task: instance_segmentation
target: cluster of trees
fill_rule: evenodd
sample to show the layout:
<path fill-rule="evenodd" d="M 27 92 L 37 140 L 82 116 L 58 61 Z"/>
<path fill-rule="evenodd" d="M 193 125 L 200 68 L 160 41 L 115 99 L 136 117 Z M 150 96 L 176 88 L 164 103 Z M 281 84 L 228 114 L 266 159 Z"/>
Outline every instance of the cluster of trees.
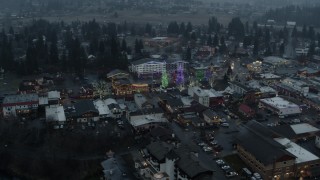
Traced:
<path fill-rule="evenodd" d="M 319 28 L 320 24 L 320 23 L 317 18 L 314 17 L 320 17 L 320 6 L 308 7 L 292 6 L 288 6 L 286 7 L 285 7 L 274 9 L 269 10 L 263 17 L 262 19 L 265 20 L 272 19 L 276 21 L 277 22 L 284 23 L 288 21 L 296 21 L 298 25 L 309 24 L 311 24 Z"/>
<path fill-rule="evenodd" d="M 170 22 L 167 28 L 167 34 L 170 35 L 177 35 L 181 34 L 185 37 L 189 37 L 189 35 L 192 31 L 193 30 L 193 26 L 192 26 L 191 22 L 188 22 L 186 25 L 184 22 L 180 23 L 180 25 L 175 21 L 171 22 Z"/>
<path fill-rule="evenodd" d="M 12 48 L 12 44 L 5 32 L 3 29 L 2 32 L 0 34 L 0 68 L 11 70 L 12 70 L 15 68 L 14 65 L 14 58 Z M 10 35 L 13 35 L 13 30 L 11 30 L 10 33 Z"/>

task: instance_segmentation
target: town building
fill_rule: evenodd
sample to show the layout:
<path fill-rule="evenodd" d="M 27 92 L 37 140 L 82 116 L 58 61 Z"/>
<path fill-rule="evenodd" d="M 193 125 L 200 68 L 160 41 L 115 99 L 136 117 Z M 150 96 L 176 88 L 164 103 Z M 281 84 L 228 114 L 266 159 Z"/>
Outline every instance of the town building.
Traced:
<path fill-rule="evenodd" d="M 188 90 L 188 95 L 192 97 L 193 97 L 194 100 L 203 105 L 207 107 L 211 107 L 221 105 L 224 103 L 224 98 L 223 94 L 213 89 L 201 89 L 200 87 L 196 86 L 194 87 L 189 87 Z"/>
<path fill-rule="evenodd" d="M 238 110 L 243 116 L 247 118 L 251 118 L 254 117 L 255 113 L 255 112 L 252 108 L 245 104 L 241 104 L 238 109 Z"/>
<path fill-rule="evenodd" d="M 82 100 L 81 101 L 77 101 L 73 106 L 74 107 L 67 107 L 65 112 L 68 120 L 75 122 L 80 123 L 94 122 L 99 120 L 99 112 L 95 107 L 92 100 Z"/>
<path fill-rule="evenodd" d="M 284 117 L 292 115 L 296 115 L 301 113 L 301 110 L 299 106 L 280 97 L 272 97 L 274 98 L 269 98 L 261 99 L 259 103 L 259 108 L 264 108 L 269 110 L 280 117 Z"/>
<path fill-rule="evenodd" d="M 149 155 L 144 162 L 136 162 L 136 167 L 141 174 L 146 177 L 150 177 L 156 174 L 162 174 L 168 177 L 165 179 L 174 180 L 174 179 L 187 180 L 191 179 L 198 180 L 208 178 L 212 178 L 213 172 L 205 168 L 197 162 L 198 157 L 197 156 L 198 154 L 196 150 L 186 146 L 182 145 L 174 146 L 174 145 L 159 141 L 156 141 L 149 144 L 146 148 Z"/>
<path fill-rule="evenodd" d="M 138 77 L 149 76 L 155 77 L 160 76 L 161 76 L 162 73 L 166 71 L 166 62 L 163 60 L 153 59 L 149 58 L 146 58 L 131 62 L 130 66 L 129 67 L 130 72 L 131 72 L 138 76 Z"/>
<path fill-rule="evenodd" d="M 210 109 L 208 109 L 204 111 L 203 114 L 204 121 L 209 125 L 218 124 L 222 121 L 221 120 L 217 113 Z"/>
<path fill-rule="evenodd" d="M 121 118 L 122 115 L 124 111 L 119 105 L 115 99 L 109 98 L 107 99 L 102 100 L 100 99 L 94 100 L 93 103 L 95 107 L 99 112 L 99 117 L 102 118 L 109 118 L 116 119 Z"/>
<path fill-rule="evenodd" d="M 50 105 L 45 107 L 46 122 L 52 125 L 59 125 L 64 124 L 66 123 L 66 119 L 65 112 L 63 106 L 59 105 Z"/>
<path fill-rule="evenodd" d="M 23 94 L 9 95 L 5 96 L 3 100 L 2 105 L 3 116 L 7 117 L 10 116 L 16 116 L 20 115 L 29 114 L 37 111 L 39 103 L 39 97 L 37 94 L 33 93 L 31 94 Z"/>
<path fill-rule="evenodd" d="M 137 133 L 143 132 L 150 129 L 154 128 L 158 126 L 166 124 L 168 122 L 166 118 L 164 117 L 164 113 L 162 109 L 160 108 L 154 108 L 152 109 L 142 109 L 134 112 L 130 112 L 127 114 L 127 118 L 129 122 Z"/>
<path fill-rule="evenodd" d="M 253 170 L 261 175 L 263 179 L 285 179 L 312 176 L 318 176 L 320 172 L 316 170 L 318 169 L 320 160 L 318 156 L 296 143 L 284 137 L 255 121 L 251 121 L 241 128 L 239 133 L 236 137 L 237 150 L 240 157 Z"/>

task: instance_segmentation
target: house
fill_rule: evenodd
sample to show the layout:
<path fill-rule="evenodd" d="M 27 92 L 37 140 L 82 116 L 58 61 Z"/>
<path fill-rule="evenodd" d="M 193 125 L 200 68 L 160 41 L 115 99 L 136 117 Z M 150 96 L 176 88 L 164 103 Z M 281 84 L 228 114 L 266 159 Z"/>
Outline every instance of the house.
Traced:
<path fill-rule="evenodd" d="M 67 111 L 66 116 L 67 114 L 67 119 L 69 119 L 78 123 L 84 123 L 88 122 L 97 121 L 99 120 L 99 112 L 95 107 L 92 100 L 81 100 L 81 101 L 77 101 L 73 106 L 70 111 Z"/>
<path fill-rule="evenodd" d="M 33 93 L 31 94 L 24 94 L 8 95 L 4 97 L 2 104 L 2 108 L 3 116 L 7 117 L 10 116 L 14 116 L 30 114 L 36 112 L 38 108 L 39 102 L 39 97 L 37 94 Z"/>
<path fill-rule="evenodd" d="M 145 95 L 138 93 L 136 94 L 134 94 L 134 100 L 136 104 L 139 109 L 143 109 L 154 108 L 155 106 Z"/>
<path fill-rule="evenodd" d="M 46 122 L 54 125 L 59 124 L 65 124 L 66 120 L 65 112 L 63 106 L 59 105 L 50 105 L 45 107 Z"/>
<path fill-rule="evenodd" d="M 236 93 L 240 95 L 244 95 L 249 92 L 253 90 L 252 89 L 248 87 L 247 86 L 237 82 L 233 81 L 234 82 L 229 82 L 229 87 Z"/>
<path fill-rule="evenodd" d="M 136 93 L 150 92 L 149 91 L 149 85 L 145 83 L 130 83 L 132 82 L 128 79 L 113 79 L 112 82 L 112 87 L 113 93 L 117 96 L 131 96 Z"/>
<path fill-rule="evenodd" d="M 167 123 L 167 119 L 164 117 L 164 113 L 162 109 L 160 108 L 156 108 L 152 109 L 144 109 L 134 112 L 132 112 L 128 113 L 127 117 L 129 122 L 137 133 L 140 133 L 145 131 Z"/>
<path fill-rule="evenodd" d="M 245 104 L 241 104 L 239 107 L 238 111 L 243 115 L 248 118 L 252 118 L 255 114 L 254 110 L 247 105 Z"/>
<path fill-rule="evenodd" d="M 111 118 L 116 119 L 121 118 L 122 115 L 124 111 L 120 106 L 115 99 L 109 98 L 107 99 L 102 100 L 100 99 L 94 100 L 93 103 L 95 107 L 99 112 L 100 119 L 101 118 Z"/>
<path fill-rule="evenodd" d="M 210 109 L 208 109 L 203 112 L 204 121 L 208 124 L 210 125 L 215 124 L 219 124 L 221 120 L 220 121 L 220 117 L 217 115 L 218 114 Z"/>
<path fill-rule="evenodd" d="M 220 105 L 224 103 L 224 98 L 223 94 L 213 89 L 203 89 L 199 87 L 195 86 L 196 87 L 189 87 L 188 90 L 188 95 L 192 97 L 193 97 L 194 100 L 207 107 L 211 107 Z"/>
<path fill-rule="evenodd" d="M 192 125 L 195 127 L 199 128 L 200 127 L 204 127 L 205 125 L 205 121 L 199 117 L 196 113 L 192 112 L 185 112 L 187 113 L 179 114 L 177 117 L 177 119 L 180 124 L 185 126 Z"/>
<path fill-rule="evenodd" d="M 159 97 L 159 103 L 163 108 L 164 109 L 168 112 L 172 114 L 178 113 L 184 106 L 184 105 L 181 99 L 180 98 L 166 93 L 167 94 L 161 94 L 157 97 Z"/>
<path fill-rule="evenodd" d="M 117 159 L 113 157 L 110 158 L 101 162 L 101 165 L 103 169 L 104 179 L 107 180 L 119 180 L 123 179 L 124 180 L 128 178 L 125 178 L 126 174 L 127 174 L 125 170 L 125 169 L 121 163 L 119 163 Z"/>
<path fill-rule="evenodd" d="M 58 91 L 50 91 L 48 92 L 43 94 L 39 96 L 39 105 L 45 106 L 46 105 L 50 105 L 59 104 L 60 100 L 60 92 Z"/>

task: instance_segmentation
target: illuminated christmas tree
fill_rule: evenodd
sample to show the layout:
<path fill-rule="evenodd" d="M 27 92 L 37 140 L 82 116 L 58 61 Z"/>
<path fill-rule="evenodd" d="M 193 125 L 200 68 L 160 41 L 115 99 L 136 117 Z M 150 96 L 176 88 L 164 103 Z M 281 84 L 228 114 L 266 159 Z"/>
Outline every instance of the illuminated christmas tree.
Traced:
<path fill-rule="evenodd" d="M 161 86 L 161 87 L 165 89 L 166 88 L 168 87 L 169 82 L 167 73 L 165 71 L 162 73 Z"/>
<path fill-rule="evenodd" d="M 180 64 L 177 69 L 176 84 L 179 85 L 183 85 L 184 83 L 184 74 L 182 65 Z"/>
<path fill-rule="evenodd" d="M 205 77 L 208 82 L 209 80 L 212 76 L 212 73 L 210 69 L 207 69 L 205 73 Z"/>

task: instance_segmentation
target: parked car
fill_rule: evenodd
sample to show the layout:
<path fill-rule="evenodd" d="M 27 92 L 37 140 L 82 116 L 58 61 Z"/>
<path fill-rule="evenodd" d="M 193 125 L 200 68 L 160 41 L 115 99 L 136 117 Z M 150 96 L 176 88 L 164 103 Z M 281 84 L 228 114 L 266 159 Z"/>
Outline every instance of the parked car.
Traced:
<path fill-rule="evenodd" d="M 224 160 L 220 159 L 216 160 L 216 163 L 219 165 L 224 165 L 225 164 Z"/>
<path fill-rule="evenodd" d="M 233 171 L 228 171 L 230 172 L 226 172 L 226 177 L 233 177 L 238 175 L 239 174 Z"/>
<path fill-rule="evenodd" d="M 226 170 L 232 168 L 228 165 L 225 165 L 221 167 L 222 170 Z"/>
<path fill-rule="evenodd" d="M 224 127 L 229 127 L 229 123 L 222 123 L 221 126 Z"/>

